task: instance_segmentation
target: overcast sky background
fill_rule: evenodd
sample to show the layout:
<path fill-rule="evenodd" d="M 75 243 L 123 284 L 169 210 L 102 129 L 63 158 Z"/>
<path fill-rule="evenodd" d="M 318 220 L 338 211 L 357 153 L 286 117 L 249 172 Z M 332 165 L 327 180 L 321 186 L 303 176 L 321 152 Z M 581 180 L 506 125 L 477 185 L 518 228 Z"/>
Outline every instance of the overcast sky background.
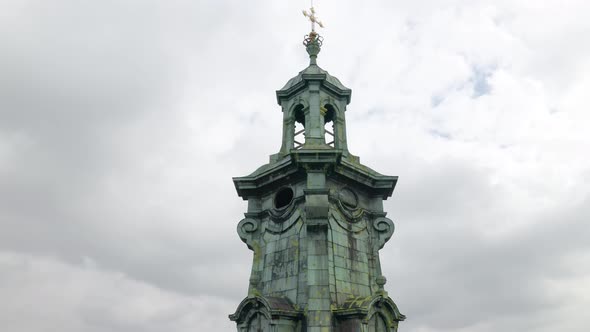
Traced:
<path fill-rule="evenodd" d="M 301 41 L 310 28 L 300 11 L 310 5 L 303 0 L 166 1 L 0 0 L 0 298 L 0 330 L 15 332 L 234 331 L 235 325 L 226 318 L 246 295 L 252 255 L 234 231 L 247 206 L 236 194 L 230 177 L 247 175 L 280 149 L 281 114 L 274 92 L 309 63 Z M 588 104 L 590 85 L 590 2 L 583 0 L 504 0 L 490 1 L 414 0 L 316 1 L 317 14 L 326 24 L 324 45 L 317 62 L 354 91 L 347 115 L 349 148 L 363 163 L 382 173 L 400 177 L 396 190 L 385 206 L 396 225 L 396 234 L 380 253 L 389 292 L 408 319 L 400 325 L 403 332 L 476 331 L 586 332 L 590 305 L 590 115 Z"/>

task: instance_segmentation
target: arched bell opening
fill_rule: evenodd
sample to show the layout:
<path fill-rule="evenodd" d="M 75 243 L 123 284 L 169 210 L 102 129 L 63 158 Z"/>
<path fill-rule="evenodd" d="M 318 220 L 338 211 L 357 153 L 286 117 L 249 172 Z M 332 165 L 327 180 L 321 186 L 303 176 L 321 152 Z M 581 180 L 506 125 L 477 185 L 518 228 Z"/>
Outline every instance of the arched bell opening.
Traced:
<path fill-rule="evenodd" d="M 335 134 L 334 125 L 336 113 L 335 108 L 331 104 L 327 104 L 323 106 L 324 120 L 324 126 L 325 138 L 326 144 L 332 147 L 335 147 Z"/>
<path fill-rule="evenodd" d="M 294 109 L 293 113 L 295 122 L 294 128 L 293 141 L 294 145 L 293 148 L 298 149 L 302 148 L 305 143 L 305 118 L 304 105 L 298 104 Z"/>

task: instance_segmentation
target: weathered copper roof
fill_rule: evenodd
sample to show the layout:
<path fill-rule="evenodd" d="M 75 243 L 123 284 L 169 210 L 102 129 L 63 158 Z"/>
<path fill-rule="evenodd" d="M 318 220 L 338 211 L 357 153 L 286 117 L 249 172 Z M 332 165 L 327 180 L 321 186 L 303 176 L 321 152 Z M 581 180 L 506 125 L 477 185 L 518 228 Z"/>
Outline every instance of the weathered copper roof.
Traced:
<path fill-rule="evenodd" d="M 344 86 L 339 80 L 339 79 L 331 75 L 325 70 L 318 66 L 312 64 L 299 73 L 298 75 L 292 78 L 286 83 L 284 87 L 278 91 L 282 91 L 287 90 L 303 80 L 304 79 L 304 75 L 308 74 L 315 75 L 325 75 L 325 80 L 335 86 L 343 90 L 351 90 Z"/>
<path fill-rule="evenodd" d="M 327 72 L 315 64 L 310 64 L 310 65 L 286 83 L 284 87 L 276 91 L 277 97 L 277 101 L 280 105 L 282 99 L 287 99 L 304 89 L 307 86 L 306 81 L 321 81 L 322 87 L 330 91 L 334 94 L 346 98 L 348 104 L 350 101 L 352 91 L 341 83 L 338 79 Z"/>

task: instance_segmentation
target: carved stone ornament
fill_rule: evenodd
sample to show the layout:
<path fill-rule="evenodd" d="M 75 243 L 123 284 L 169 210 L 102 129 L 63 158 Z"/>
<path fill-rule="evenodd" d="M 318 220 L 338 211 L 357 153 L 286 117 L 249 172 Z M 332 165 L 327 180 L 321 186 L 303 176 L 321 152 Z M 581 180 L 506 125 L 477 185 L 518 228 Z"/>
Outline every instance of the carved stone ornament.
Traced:
<path fill-rule="evenodd" d="M 355 222 L 352 222 L 337 211 L 335 211 L 330 215 L 342 229 L 348 231 L 346 232 L 359 233 L 367 228 L 367 223 L 365 218 L 361 218 L 357 218 Z M 362 217 L 362 211 L 360 216 Z"/>
<path fill-rule="evenodd" d="M 336 203 L 338 207 L 338 209 L 351 223 L 355 223 L 360 221 L 365 213 L 365 210 L 359 207 L 358 206 L 358 197 L 356 193 L 351 189 L 346 187 L 338 191 Z"/>
<path fill-rule="evenodd" d="M 253 250 L 252 242 L 257 231 L 259 227 L 259 221 L 255 219 L 251 218 L 245 218 L 239 222 L 237 227 L 237 231 L 241 240 L 246 243 L 249 249 Z"/>
<path fill-rule="evenodd" d="M 340 201 L 345 208 L 352 210 L 356 209 L 358 205 L 358 198 L 356 194 L 352 189 L 348 188 L 344 188 L 339 191 L 339 192 L 338 196 Z"/>
<path fill-rule="evenodd" d="M 267 231 L 275 234 L 279 234 L 287 231 L 300 219 L 301 215 L 300 211 L 297 209 L 292 209 L 287 215 L 287 219 L 275 218 L 271 217 L 266 227 Z"/>
<path fill-rule="evenodd" d="M 388 218 L 384 217 L 379 217 L 373 220 L 373 227 L 377 234 L 376 241 L 375 245 L 377 250 L 382 249 L 385 243 L 389 240 L 393 234 L 395 229 L 393 221 Z"/>

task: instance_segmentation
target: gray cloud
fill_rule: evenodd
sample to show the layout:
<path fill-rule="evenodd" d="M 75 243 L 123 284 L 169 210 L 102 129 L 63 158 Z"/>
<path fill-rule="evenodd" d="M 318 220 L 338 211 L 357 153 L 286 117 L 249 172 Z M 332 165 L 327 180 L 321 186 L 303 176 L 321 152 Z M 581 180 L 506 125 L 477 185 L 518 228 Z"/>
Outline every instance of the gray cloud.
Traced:
<path fill-rule="evenodd" d="M 230 177 L 250 173 L 279 149 L 281 116 L 273 93 L 307 64 L 301 41 L 308 27 L 298 13 L 307 3 L 220 1 L 101 1 L 54 1 L 3 2 L 0 24 L 0 251 L 0 292 L 6 300 L 0 313 L 0 326 L 11 331 L 233 331 L 227 316 L 245 295 L 252 255 L 234 232 L 246 205 L 236 196 Z M 590 50 L 568 37 L 589 32 L 581 2 L 567 10 L 558 2 L 541 9 L 521 2 L 446 2 L 416 1 L 409 3 L 370 1 L 360 8 L 335 1 L 317 3 L 322 18 L 328 25 L 319 63 L 355 91 L 347 117 L 351 150 L 366 164 L 384 173 L 400 176 L 399 184 L 387 207 L 398 231 L 381 253 L 389 291 L 409 319 L 402 325 L 403 331 L 582 331 L 588 289 L 588 211 L 590 166 L 585 156 L 587 112 L 583 112 L 588 84 L 586 63 Z"/>

